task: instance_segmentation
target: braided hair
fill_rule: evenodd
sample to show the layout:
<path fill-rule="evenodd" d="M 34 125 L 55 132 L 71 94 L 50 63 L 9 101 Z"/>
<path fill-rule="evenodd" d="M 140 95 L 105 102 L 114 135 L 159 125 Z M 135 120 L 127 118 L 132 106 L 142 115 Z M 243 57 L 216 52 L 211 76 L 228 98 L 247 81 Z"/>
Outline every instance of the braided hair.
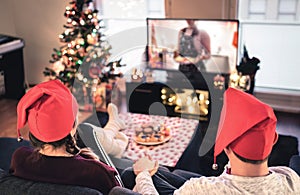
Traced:
<path fill-rule="evenodd" d="M 41 141 L 35 137 L 32 133 L 29 132 L 29 138 L 32 146 L 36 148 L 36 151 L 39 151 L 40 149 L 44 149 L 45 145 L 49 145 L 53 146 L 54 149 L 57 148 L 64 146 L 66 147 L 66 151 L 71 154 L 74 155 L 80 155 L 85 158 L 90 159 L 99 160 L 99 158 L 90 148 L 84 147 L 86 148 L 81 148 L 77 146 L 76 141 L 76 139 L 70 134 L 69 134 L 65 137 L 57 141 L 51 142 L 45 142 Z"/>

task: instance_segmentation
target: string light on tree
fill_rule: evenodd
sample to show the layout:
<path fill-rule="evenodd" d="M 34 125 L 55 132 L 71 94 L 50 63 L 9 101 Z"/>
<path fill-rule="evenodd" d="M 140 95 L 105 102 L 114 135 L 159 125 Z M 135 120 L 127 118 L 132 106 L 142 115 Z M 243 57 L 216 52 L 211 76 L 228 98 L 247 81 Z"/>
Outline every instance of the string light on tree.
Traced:
<path fill-rule="evenodd" d="M 59 41 L 62 43 L 61 47 L 53 49 L 54 53 L 51 55 L 52 59 L 50 61 L 51 65 L 44 70 L 44 75 L 50 79 L 59 79 L 74 92 L 78 93 L 79 95 L 88 95 L 91 88 L 104 82 L 108 82 L 111 79 L 122 76 L 122 74 L 116 71 L 116 67 L 121 67 L 121 59 L 114 62 L 108 62 L 111 54 L 110 53 L 111 46 L 107 41 L 104 34 L 104 22 L 98 15 L 98 10 L 94 8 L 93 0 L 71 0 L 69 4 L 65 9 L 64 16 L 67 18 L 63 33 L 58 35 Z M 74 89 L 73 84 L 76 79 L 82 83 L 81 89 Z M 77 98 L 81 98 L 77 94 Z"/>

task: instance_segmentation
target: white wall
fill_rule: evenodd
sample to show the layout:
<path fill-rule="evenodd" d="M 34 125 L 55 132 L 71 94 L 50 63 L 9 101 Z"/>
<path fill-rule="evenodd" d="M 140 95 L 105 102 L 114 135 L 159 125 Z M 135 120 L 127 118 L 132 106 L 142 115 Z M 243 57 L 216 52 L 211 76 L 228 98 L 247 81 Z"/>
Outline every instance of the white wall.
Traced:
<path fill-rule="evenodd" d="M 207 18 L 216 19 L 233 19 L 237 18 L 237 1 L 239 0 L 165 0 L 165 7 L 166 17 L 171 18 L 202 18 L 209 19 Z"/>
<path fill-rule="evenodd" d="M 53 49 L 62 46 L 57 36 L 64 31 L 63 25 L 66 23 L 66 19 L 63 15 L 66 7 L 70 0 L 28 0 L 24 1 L 12 0 L 0 0 L 1 5 L 0 8 L 0 19 L 1 25 L 0 34 L 8 34 L 22 38 L 25 42 L 25 46 L 23 50 L 24 55 L 25 77 L 26 81 L 30 84 L 36 84 L 46 79 L 43 74 L 44 68 L 50 65 L 49 60 L 50 60 Z"/>
<path fill-rule="evenodd" d="M 13 1 L 5 0 L 0 0 L 0 34 L 11 35 L 16 35 L 14 20 L 14 16 L 12 11 L 13 5 Z"/>

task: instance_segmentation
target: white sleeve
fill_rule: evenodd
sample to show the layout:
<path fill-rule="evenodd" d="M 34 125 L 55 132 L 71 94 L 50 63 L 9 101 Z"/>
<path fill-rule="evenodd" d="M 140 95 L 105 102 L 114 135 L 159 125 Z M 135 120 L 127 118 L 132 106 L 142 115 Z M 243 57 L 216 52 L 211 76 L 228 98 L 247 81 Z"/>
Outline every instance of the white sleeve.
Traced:
<path fill-rule="evenodd" d="M 149 172 L 147 171 L 143 171 L 137 175 L 135 181 L 136 179 L 136 184 L 133 190 L 134 191 L 144 195 L 159 195 L 154 185 L 151 177 Z"/>

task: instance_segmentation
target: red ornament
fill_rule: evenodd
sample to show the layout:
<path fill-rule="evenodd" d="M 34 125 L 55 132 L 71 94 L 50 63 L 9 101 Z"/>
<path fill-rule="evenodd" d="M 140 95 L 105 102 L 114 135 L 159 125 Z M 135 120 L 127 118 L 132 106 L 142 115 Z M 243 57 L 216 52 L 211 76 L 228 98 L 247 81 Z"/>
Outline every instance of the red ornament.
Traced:
<path fill-rule="evenodd" d="M 99 66 L 95 65 L 94 65 L 90 67 L 89 70 L 89 76 L 94 79 L 98 78 L 101 73 L 101 70 Z"/>

